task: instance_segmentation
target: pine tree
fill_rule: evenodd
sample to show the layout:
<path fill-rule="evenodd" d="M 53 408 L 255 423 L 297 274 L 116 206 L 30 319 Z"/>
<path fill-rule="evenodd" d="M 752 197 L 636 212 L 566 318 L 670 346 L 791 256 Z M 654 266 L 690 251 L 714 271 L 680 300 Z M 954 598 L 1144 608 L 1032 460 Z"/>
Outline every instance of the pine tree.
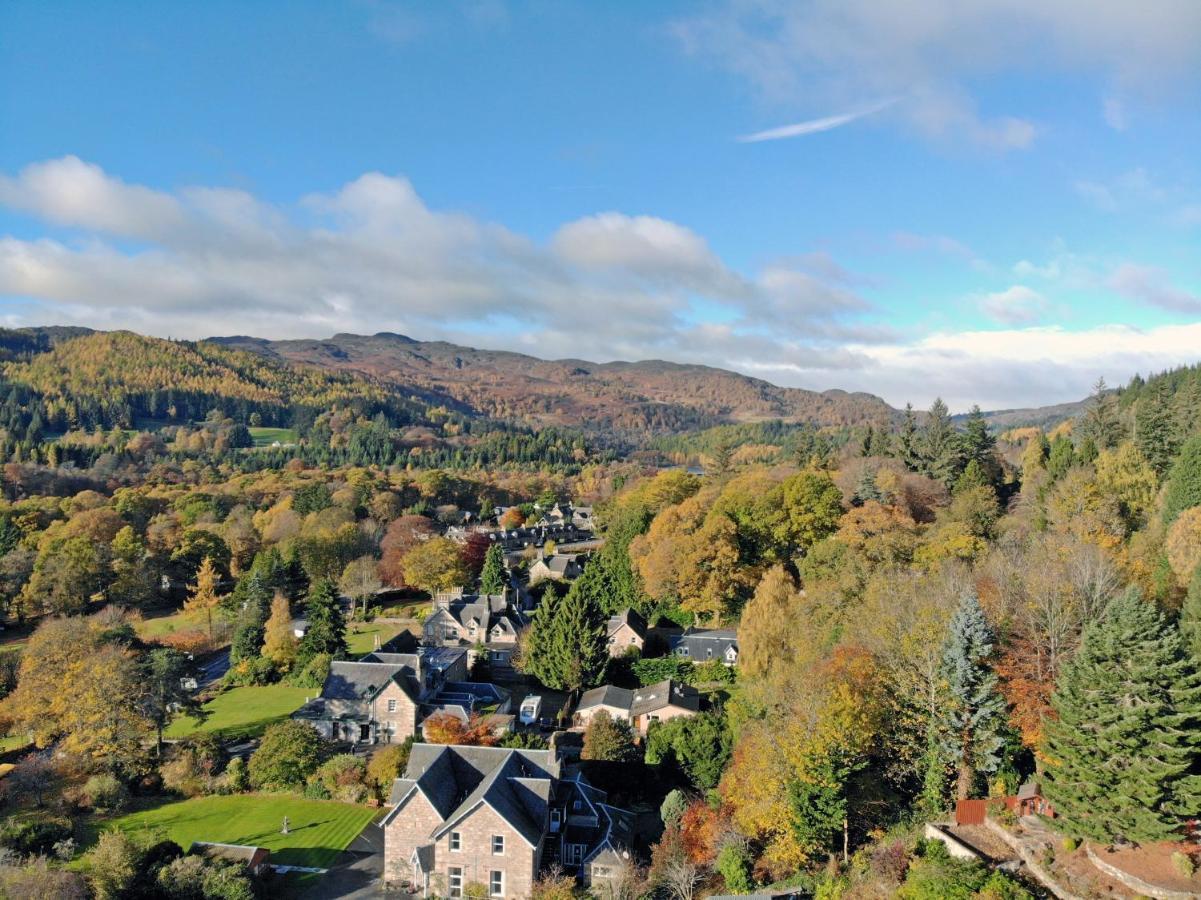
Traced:
<path fill-rule="evenodd" d="M 1186 509 L 1201 505 L 1201 435 L 1197 435 L 1184 443 L 1169 472 L 1164 500 L 1163 517 L 1165 524 L 1170 525 Z"/>
<path fill-rule="evenodd" d="M 876 481 L 876 471 L 869 466 L 865 466 L 858 480 L 854 495 L 854 499 L 861 503 L 871 500 L 879 501 L 883 498 Z"/>
<path fill-rule="evenodd" d="M 499 543 L 493 543 L 487 549 L 480 577 L 480 593 L 488 595 L 496 595 L 503 594 L 508 581 L 503 550 Z"/>
<path fill-rule="evenodd" d="M 953 427 L 948 408 L 941 398 L 937 398 L 932 405 L 919 443 L 923 474 L 940 481 L 949 487 L 954 483 L 964 463 L 964 450 L 962 437 Z"/>
<path fill-rule="evenodd" d="M 1181 608 L 1179 623 L 1186 650 L 1191 652 L 1194 664 L 1201 668 L 1201 564 L 1199 564 L 1193 573 L 1186 596 Z"/>
<path fill-rule="evenodd" d="M 525 648 L 525 670 L 543 684 L 553 689 L 575 691 L 596 683 L 608 660 L 604 614 L 585 591 L 578 589 L 579 578 L 561 600 L 556 599 L 548 606 L 545 598 L 538 612 Z"/>
<path fill-rule="evenodd" d="M 990 431 L 986 420 L 978 405 L 973 405 L 966 420 L 964 433 L 962 437 L 964 456 L 968 464 L 975 462 L 989 484 L 995 483 L 999 475 L 1000 469 L 995 453 L 995 438 Z"/>
<path fill-rule="evenodd" d="M 231 604 L 230 598 L 223 598 L 222 605 L 228 608 L 235 604 L 239 617 L 239 623 L 231 641 L 230 659 L 232 663 L 258 656 L 264 639 L 264 624 L 268 614 L 272 596 L 261 572 L 252 567 L 250 572 L 241 578 L 230 596 L 239 598 Z"/>
<path fill-rule="evenodd" d="M 1091 439 L 1099 450 L 1107 450 L 1117 445 L 1122 437 L 1122 426 L 1118 416 L 1116 395 L 1109 391 L 1103 376 L 1094 385 L 1092 398 L 1080 424 L 1079 432 L 1082 439 Z"/>
<path fill-rule="evenodd" d="M 1162 476 L 1170 466 L 1178 444 L 1170 400 L 1170 389 L 1165 378 L 1156 379 L 1140 396 L 1136 405 L 1134 438 L 1136 446 L 1158 475 Z"/>
<path fill-rule="evenodd" d="M 941 673 L 948 687 L 948 698 L 942 712 L 946 754 L 957 769 L 957 797 L 965 800 L 971 791 L 976 773 L 994 772 L 1000 763 L 998 752 L 1004 744 L 1005 703 L 998 689 L 998 678 L 989 665 L 996 639 L 974 594 L 966 594 L 952 620 L 943 650 Z"/>
<path fill-rule="evenodd" d="M 902 425 L 896 436 L 896 445 L 893 453 L 910 471 L 920 471 L 922 464 L 920 451 L 918 430 L 915 413 L 912 404 L 907 404 L 904 413 L 904 417 Z"/>
<path fill-rule="evenodd" d="M 306 601 L 305 614 L 307 621 L 307 629 L 299 644 L 297 652 L 297 666 L 302 668 L 317 655 L 327 654 L 336 659 L 343 658 L 349 649 L 346 640 L 346 627 L 341 605 L 332 582 L 327 579 L 320 579 L 312 585 Z"/>
<path fill-rule="evenodd" d="M 1201 809 L 1201 778 L 1192 774 L 1201 756 L 1201 677 L 1183 649 L 1179 633 L 1168 625 L 1156 608 L 1132 590 L 1110 602 L 1103 617 L 1087 626 L 1077 653 L 1063 667 L 1051 702 L 1057 716 L 1047 722 L 1044 753 L 1048 760 L 1044 788 L 1064 831 L 1103 842 L 1119 836 L 1142 843 L 1175 837 L 1184 817 Z"/>

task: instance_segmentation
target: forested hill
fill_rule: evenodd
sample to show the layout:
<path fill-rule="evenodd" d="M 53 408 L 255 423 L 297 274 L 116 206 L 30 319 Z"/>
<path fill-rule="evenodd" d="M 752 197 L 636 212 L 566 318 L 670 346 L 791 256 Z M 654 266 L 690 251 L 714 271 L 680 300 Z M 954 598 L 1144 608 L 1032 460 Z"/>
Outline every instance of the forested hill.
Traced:
<path fill-rule="evenodd" d="M 389 383 L 425 391 L 468 406 L 475 414 L 541 426 L 550 425 L 613 430 L 630 433 L 675 433 L 730 423 L 777 421 L 821 426 L 884 425 L 897 421 L 899 413 L 875 395 L 834 390 L 819 392 L 779 387 L 762 380 L 715 368 L 658 361 L 596 363 L 577 359 L 545 360 L 517 353 L 476 349 L 442 342 L 420 342 L 401 335 L 382 333 L 370 336 L 339 334 L 327 340 L 271 341 L 246 337 L 213 338 L 211 342 L 316 367 L 363 373 Z"/>

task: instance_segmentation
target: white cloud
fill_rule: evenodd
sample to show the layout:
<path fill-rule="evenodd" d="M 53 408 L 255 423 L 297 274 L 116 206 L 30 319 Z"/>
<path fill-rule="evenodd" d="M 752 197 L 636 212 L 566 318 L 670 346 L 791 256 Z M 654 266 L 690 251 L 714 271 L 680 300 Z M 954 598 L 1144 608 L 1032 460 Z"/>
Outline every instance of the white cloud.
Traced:
<path fill-rule="evenodd" d="M 779 140 L 823 132 L 838 128 L 879 112 L 896 103 L 895 98 L 879 102 L 840 114 L 813 119 L 798 123 L 769 129 L 738 137 L 737 142 L 750 143 Z"/>
<path fill-rule="evenodd" d="M 1040 320 L 1046 314 L 1048 306 L 1047 300 L 1039 293 L 1023 285 L 1014 285 L 1002 291 L 987 294 L 980 300 L 980 307 L 984 313 L 997 322 L 1012 325 L 1031 324 Z"/>
<path fill-rule="evenodd" d="M 686 50 L 749 79 L 772 103 L 809 112 L 816 105 L 847 105 L 864 96 L 905 96 L 894 114 L 920 134 L 934 139 L 964 141 L 1002 150 L 1030 146 L 1038 129 L 1017 110 L 981 111 L 968 89 L 991 75 L 1008 72 L 1073 72 L 1099 79 L 1098 91 L 1112 95 L 1150 92 L 1179 78 L 1194 79 L 1201 68 L 1201 5 L 1192 0 L 1166 0 L 1140 5 L 1120 0 L 882 0 L 729 0 L 708 5 L 675 23 L 672 30 Z M 1112 104 L 1107 114 L 1110 124 L 1124 120 Z"/>
<path fill-rule="evenodd" d="M 1201 314 L 1201 296 L 1176 287 L 1169 282 L 1167 274 L 1158 268 L 1130 263 L 1124 263 L 1115 269 L 1108 279 L 1108 285 L 1122 295 L 1137 302 L 1177 313 Z"/>

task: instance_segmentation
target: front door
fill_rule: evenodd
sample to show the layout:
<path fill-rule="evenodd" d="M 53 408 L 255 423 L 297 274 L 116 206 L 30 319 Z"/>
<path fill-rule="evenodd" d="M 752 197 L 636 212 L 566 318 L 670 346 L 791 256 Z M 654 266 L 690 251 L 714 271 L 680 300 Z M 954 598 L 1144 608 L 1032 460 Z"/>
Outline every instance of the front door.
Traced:
<path fill-rule="evenodd" d="M 370 742 L 370 724 L 360 724 L 359 729 L 359 742 Z"/>

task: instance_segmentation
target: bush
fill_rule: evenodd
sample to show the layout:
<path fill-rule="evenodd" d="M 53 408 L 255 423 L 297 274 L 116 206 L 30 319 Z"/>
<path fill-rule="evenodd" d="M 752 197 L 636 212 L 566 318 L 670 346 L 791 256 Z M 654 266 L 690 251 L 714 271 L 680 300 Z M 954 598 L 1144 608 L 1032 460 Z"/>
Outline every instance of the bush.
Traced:
<path fill-rule="evenodd" d="M 753 887 L 751 860 L 745 847 L 737 844 L 728 844 L 717 854 L 716 867 L 725 881 L 727 888 L 732 892 L 738 894 L 747 893 Z"/>
<path fill-rule="evenodd" d="M 360 803 L 366 800 L 368 793 L 366 778 L 366 766 L 362 759 L 349 754 L 342 754 L 333 757 L 323 763 L 309 779 L 305 794 L 318 799 L 331 799 L 349 803 Z"/>
<path fill-rule="evenodd" d="M 275 665 L 271 660 L 261 656 L 256 656 L 243 659 L 230 668 L 223 679 L 223 684 L 228 687 L 249 686 L 260 686 L 274 683 L 278 680 L 279 674 Z"/>
<path fill-rule="evenodd" d="M 58 819 L 49 819 L 17 821 L 10 818 L 0 829 L 0 845 L 22 856 L 45 855 L 52 853 L 55 845 L 72 837 L 73 831 L 70 820 Z"/>
<path fill-rule="evenodd" d="M 170 752 L 168 759 L 161 764 L 159 771 L 165 788 L 187 797 L 192 797 L 219 792 L 224 787 L 218 777 L 224 755 L 218 738 L 210 734 L 199 734 L 177 744 Z"/>
<path fill-rule="evenodd" d="M 689 800 L 686 794 L 678 789 L 673 789 L 666 796 L 660 808 L 661 820 L 666 828 L 678 824 L 689 804 Z"/>
<path fill-rule="evenodd" d="M 710 660 L 695 666 L 691 676 L 691 684 L 706 684 L 711 683 L 732 684 L 736 678 L 733 668 L 727 666 L 718 660 Z"/>
<path fill-rule="evenodd" d="M 694 673 L 694 664 L 689 660 L 674 656 L 665 656 L 656 658 L 640 659 L 631 663 L 630 667 L 634 676 L 642 686 L 654 684 L 669 678 L 679 681 L 691 683 Z"/>
<path fill-rule="evenodd" d="M 380 800 L 387 800 L 393 782 L 406 769 L 414 739 L 411 735 L 402 743 L 388 745 L 377 751 L 367 764 L 366 777 L 367 782 L 374 787 L 376 795 Z"/>
<path fill-rule="evenodd" d="M 128 790 L 124 784 L 114 776 L 110 774 L 98 774 L 90 777 L 85 784 L 83 790 L 87 805 L 99 811 L 115 811 L 121 809 L 127 801 L 129 796 Z"/>
<path fill-rule="evenodd" d="M 1192 858 L 1188 854 L 1178 851 L 1172 853 L 1171 860 L 1173 867 L 1179 875 L 1185 878 L 1192 878 L 1195 871 L 1195 864 Z"/>
<path fill-rule="evenodd" d="M 1070 853 L 1076 850 L 1078 846 L 1078 843 L 1075 838 L 1070 837 L 1066 837 L 1062 840 L 1061 845 L 1064 851 Z"/>
<path fill-rule="evenodd" d="M 329 747 L 315 729 L 303 721 L 290 720 L 273 724 L 266 729 L 259 747 L 250 758 L 249 767 L 250 782 L 256 789 L 279 790 L 298 790 L 303 788 L 307 780 L 323 762 Z"/>
<path fill-rule="evenodd" d="M 305 687 L 318 689 L 323 686 L 328 675 L 332 658 L 329 654 L 317 654 L 304 667 L 292 673 L 288 681 L 298 687 Z"/>
<path fill-rule="evenodd" d="M 241 793 L 250 789 L 250 780 L 246 760 L 242 757 L 235 757 L 229 762 L 225 772 L 225 789 L 231 793 Z"/>

